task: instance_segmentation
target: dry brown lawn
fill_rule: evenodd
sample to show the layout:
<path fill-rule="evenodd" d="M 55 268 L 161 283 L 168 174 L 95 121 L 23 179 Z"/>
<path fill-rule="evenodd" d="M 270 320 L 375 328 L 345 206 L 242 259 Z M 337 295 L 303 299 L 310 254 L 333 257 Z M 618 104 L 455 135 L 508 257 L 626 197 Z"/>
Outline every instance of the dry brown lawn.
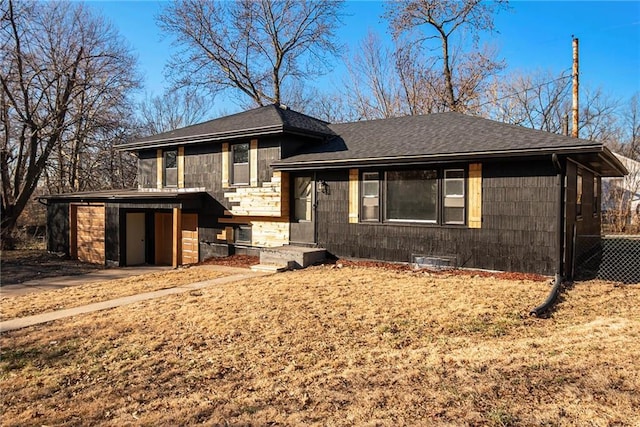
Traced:
<path fill-rule="evenodd" d="M 640 426 L 640 315 L 640 287 L 598 282 L 577 283 L 565 295 L 550 319 L 529 318 L 527 311 L 546 297 L 549 283 L 462 276 L 441 276 L 367 268 L 323 266 L 228 284 L 3 334 L 0 362 L 3 425 L 318 425 L 409 425 Z"/>
<path fill-rule="evenodd" d="M 18 296 L 0 297 L 0 320 L 4 320 L 75 307 L 83 305 L 136 294 L 164 289 L 224 276 L 227 274 L 207 267 L 196 267 L 192 268 L 145 274 L 117 280 L 94 282 L 85 285 L 35 293 Z"/>

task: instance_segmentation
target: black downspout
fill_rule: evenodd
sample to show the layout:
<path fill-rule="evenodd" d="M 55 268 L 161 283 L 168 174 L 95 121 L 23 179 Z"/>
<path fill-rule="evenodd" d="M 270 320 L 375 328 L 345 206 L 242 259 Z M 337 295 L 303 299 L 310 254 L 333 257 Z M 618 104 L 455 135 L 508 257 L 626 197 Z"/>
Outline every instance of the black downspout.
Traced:
<path fill-rule="evenodd" d="M 557 154 L 552 154 L 552 161 L 557 172 L 558 188 L 557 227 L 557 252 L 556 257 L 557 261 L 556 272 L 553 286 L 548 296 L 544 302 L 531 310 L 529 314 L 532 316 L 538 317 L 551 308 L 559 297 L 564 279 L 564 263 L 563 259 L 564 251 L 564 240 L 565 234 L 564 225 L 565 201 L 564 174 L 563 169 Z"/>

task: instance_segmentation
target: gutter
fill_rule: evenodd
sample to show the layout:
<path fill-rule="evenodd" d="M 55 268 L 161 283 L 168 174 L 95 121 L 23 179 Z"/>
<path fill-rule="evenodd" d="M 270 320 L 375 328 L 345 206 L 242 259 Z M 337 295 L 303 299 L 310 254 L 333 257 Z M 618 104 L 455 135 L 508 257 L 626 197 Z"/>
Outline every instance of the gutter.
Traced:
<path fill-rule="evenodd" d="M 558 189 L 557 227 L 557 235 L 558 239 L 557 243 L 556 262 L 556 272 L 552 288 L 545 301 L 531 310 L 529 314 L 535 317 L 540 317 L 552 308 L 555 304 L 562 291 L 562 286 L 564 282 L 564 264 L 563 262 L 565 233 L 564 226 L 564 215 L 565 211 L 564 207 L 565 191 L 564 185 L 565 175 L 562 165 L 556 152 L 552 156 L 552 161 L 557 173 L 558 185 Z"/>
<path fill-rule="evenodd" d="M 598 144 L 590 147 L 586 151 L 584 146 L 575 146 L 558 149 L 559 148 L 512 150 L 506 150 L 484 151 L 461 153 L 422 154 L 403 156 L 367 157 L 359 158 L 318 160 L 282 162 L 274 162 L 272 165 L 275 170 L 290 171 L 312 168 L 334 169 L 354 166 L 392 166 L 400 164 L 407 165 L 423 163 L 427 161 L 440 162 L 447 158 L 451 162 L 458 162 L 471 159 L 475 160 L 497 158 L 520 157 L 528 156 L 537 157 L 546 154 L 556 155 L 561 152 L 565 154 L 600 153 L 602 146 Z"/>

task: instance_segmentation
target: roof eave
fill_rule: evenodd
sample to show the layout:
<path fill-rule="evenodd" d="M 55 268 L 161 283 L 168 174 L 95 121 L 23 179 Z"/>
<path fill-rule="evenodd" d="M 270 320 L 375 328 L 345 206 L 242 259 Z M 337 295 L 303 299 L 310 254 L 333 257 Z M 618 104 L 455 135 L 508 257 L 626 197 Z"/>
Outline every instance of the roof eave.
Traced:
<path fill-rule="evenodd" d="M 603 161 L 610 165 L 612 169 L 620 173 L 617 175 L 611 175 L 617 177 L 622 177 L 630 173 L 629 172 L 625 165 L 614 155 L 612 151 L 605 146 L 602 146 L 602 152 L 598 155 Z"/>
<path fill-rule="evenodd" d="M 202 142 L 214 142 L 224 140 L 247 138 L 258 136 L 270 135 L 282 133 L 284 129 L 282 125 L 270 126 L 232 131 L 197 135 L 174 138 L 164 138 L 155 140 L 140 142 L 134 142 L 118 145 L 117 148 L 122 151 L 132 151 L 145 148 L 157 148 L 177 145 L 201 143 Z"/>
<path fill-rule="evenodd" d="M 377 166 L 406 165 L 422 163 L 467 161 L 475 159 L 479 160 L 503 158 L 539 156 L 553 154 L 562 154 L 589 153 L 600 152 L 602 147 L 599 143 L 588 146 L 554 147 L 542 149 L 483 151 L 463 153 L 429 154 L 402 156 L 390 156 L 366 158 L 330 160 L 316 160 L 293 162 L 277 162 L 273 164 L 274 169 L 283 171 L 316 168 L 333 169 L 354 166 Z"/>

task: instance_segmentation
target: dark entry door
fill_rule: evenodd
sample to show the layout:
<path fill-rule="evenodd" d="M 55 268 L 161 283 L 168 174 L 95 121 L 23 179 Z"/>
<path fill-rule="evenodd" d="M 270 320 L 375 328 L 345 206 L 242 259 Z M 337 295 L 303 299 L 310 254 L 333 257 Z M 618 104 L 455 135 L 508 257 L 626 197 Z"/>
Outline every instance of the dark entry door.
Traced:
<path fill-rule="evenodd" d="M 292 177 L 292 190 L 291 194 L 293 209 L 290 228 L 290 242 L 293 244 L 297 243 L 306 244 L 315 244 L 315 214 L 314 210 L 315 202 L 315 181 L 311 175 L 303 175 Z"/>

